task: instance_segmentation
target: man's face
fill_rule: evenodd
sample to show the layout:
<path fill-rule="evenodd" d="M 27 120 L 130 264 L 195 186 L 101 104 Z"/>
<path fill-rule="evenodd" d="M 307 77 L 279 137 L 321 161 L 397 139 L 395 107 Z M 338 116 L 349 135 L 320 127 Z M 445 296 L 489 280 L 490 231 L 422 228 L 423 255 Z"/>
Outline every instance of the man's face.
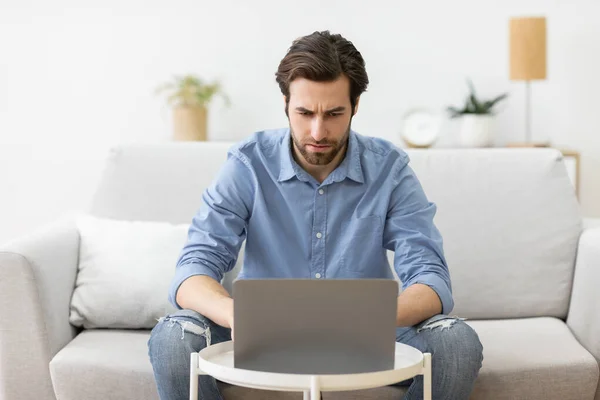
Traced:
<path fill-rule="evenodd" d="M 316 82 L 301 78 L 296 79 L 290 83 L 290 97 L 287 109 L 294 147 L 294 152 L 297 157 L 303 157 L 306 162 L 313 165 L 328 165 L 346 147 L 350 128 L 351 119 L 353 115 L 350 100 L 350 83 L 347 76 L 343 75 L 336 80 L 329 82 Z"/>

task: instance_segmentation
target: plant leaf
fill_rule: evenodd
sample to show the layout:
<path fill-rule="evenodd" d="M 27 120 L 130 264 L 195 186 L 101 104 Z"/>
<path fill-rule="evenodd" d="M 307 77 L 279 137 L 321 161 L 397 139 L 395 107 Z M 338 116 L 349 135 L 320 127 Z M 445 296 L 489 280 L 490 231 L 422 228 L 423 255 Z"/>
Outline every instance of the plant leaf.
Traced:
<path fill-rule="evenodd" d="M 447 111 L 451 114 L 451 119 L 466 114 L 491 114 L 493 106 L 508 96 L 507 93 L 502 94 L 491 100 L 484 101 L 478 100 L 473 83 L 471 79 L 467 79 L 467 83 L 469 87 L 469 93 L 466 97 L 463 109 L 459 109 L 451 106 L 447 107 Z"/>
<path fill-rule="evenodd" d="M 177 104 L 187 106 L 192 106 L 203 105 L 211 100 L 215 93 L 220 92 L 220 86 L 218 82 L 211 84 L 207 84 L 199 77 L 192 74 L 187 74 L 183 75 L 174 75 L 171 81 L 161 85 L 156 88 L 156 94 L 168 92 L 167 102 L 170 104 Z"/>
<path fill-rule="evenodd" d="M 467 80 L 468 87 L 469 85 L 469 90 L 471 95 L 476 96 L 476 94 L 474 86 L 472 81 L 469 77 Z"/>
<path fill-rule="evenodd" d="M 450 113 L 450 117 L 453 118 L 455 118 L 463 114 L 463 110 L 460 110 L 455 107 L 451 106 L 450 106 L 446 108 L 448 109 L 446 110 Z"/>
<path fill-rule="evenodd" d="M 504 94 L 498 96 L 492 100 L 489 101 L 490 105 L 490 107 L 493 107 L 495 104 L 504 99 L 507 97 L 508 97 L 508 93 L 504 93 Z"/>

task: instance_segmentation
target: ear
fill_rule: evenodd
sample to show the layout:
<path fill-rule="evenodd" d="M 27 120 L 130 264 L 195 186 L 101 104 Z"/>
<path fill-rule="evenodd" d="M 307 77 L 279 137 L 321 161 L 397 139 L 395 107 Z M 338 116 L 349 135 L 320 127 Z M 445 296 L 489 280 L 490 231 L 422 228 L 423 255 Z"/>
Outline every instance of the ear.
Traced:
<path fill-rule="evenodd" d="M 355 106 L 353 112 L 353 116 L 357 114 L 360 100 L 360 96 L 356 98 L 356 101 Z"/>

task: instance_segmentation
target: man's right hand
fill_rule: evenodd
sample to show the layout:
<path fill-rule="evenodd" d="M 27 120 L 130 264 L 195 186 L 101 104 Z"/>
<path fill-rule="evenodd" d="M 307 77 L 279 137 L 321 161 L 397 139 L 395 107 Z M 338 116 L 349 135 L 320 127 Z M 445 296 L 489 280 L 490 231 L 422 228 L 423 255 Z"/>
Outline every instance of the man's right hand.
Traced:
<path fill-rule="evenodd" d="M 234 316 L 233 307 L 233 300 L 223 286 L 211 277 L 208 276 L 196 275 L 185 280 L 179 287 L 176 297 L 177 302 L 180 307 L 193 310 L 208 318 L 219 325 L 232 330 L 232 341 L 233 339 L 233 320 Z"/>
<path fill-rule="evenodd" d="M 231 302 L 231 310 L 229 315 L 227 319 L 229 327 L 227 327 L 231 329 L 231 336 L 232 342 L 234 339 L 234 319 L 233 302 Z"/>

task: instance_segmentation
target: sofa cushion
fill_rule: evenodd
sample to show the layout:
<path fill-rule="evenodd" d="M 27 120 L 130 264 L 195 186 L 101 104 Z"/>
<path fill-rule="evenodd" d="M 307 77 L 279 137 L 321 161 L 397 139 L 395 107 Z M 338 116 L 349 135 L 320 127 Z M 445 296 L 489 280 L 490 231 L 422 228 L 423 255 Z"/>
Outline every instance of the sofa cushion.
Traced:
<path fill-rule="evenodd" d="M 173 142 L 153 144 L 130 144 L 117 146 L 111 150 L 97 190 L 93 198 L 90 211 L 93 215 L 117 219 L 157 221 L 167 221 L 173 223 L 189 223 L 200 205 L 202 193 L 210 183 L 226 160 L 227 150 L 234 144 L 229 142 L 208 141 L 204 142 Z"/>
<path fill-rule="evenodd" d="M 598 380 L 598 366 L 595 360 L 573 337 L 563 321 L 551 318 L 488 321 L 466 321 L 477 331 L 484 346 L 484 362 L 470 400 L 512 400 L 516 399 L 577 400 L 593 398 Z M 61 400 L 99 399 L 128 400 L 158 399 L 147 347 L 150 331 L 85 330 L 55 356 L 49 365 L 57 397 Z M 323 400 L 348 399 L 352 400 L 399 399 L 406 390 L 402 387 L 390 386 L 381 388 L 349 392 L 324 393 Z M 271 400 L 302 399 L 299 393 L 270 392 L 244 388 L 219 383 L 222 392 L 227 399 Z"/>
<path fill-rule="evenodd" d="M 532 318 L 526 319 L 479 321 L 465 321 L 477 331 L 484 348 L 484 356 L 483 365 L 473 391 L 471 399 L 515 400 L 520 399 L 571 400 L 593 399 L 599 379 L 598 365 L 594 357 L 579 344 L 563 321 L 553 318 Z"/>
<path fill-rule="evenodd" d="M 167 297 L 168 288 L 173 276 L 178 255 L 185 244 L 189 224 L 174 225 L 166 222 L 134 221 L 122 221 L 82 215 L 77 220 L 80 238 L 79 264 L 75 287 L 71 301 L 70 321 L 73 325 L 88 328 L 153 328 L 157 319 L 174 310 Z"/>
<path fill-rule="evenodd" d="M 413 150 L 409 152 L 412 166 L 430 200 L 438 205 L 438 212 L 435 221 L 444 239 L 444 247 L 452 279 L 456 315 L 472 319 L 496 319 L 550 316 L 565 319 L 568 310 L 578 239 L 583 227 L 574 188 L 570 182 L 562 155 L 558 150 L 548 148 L 534 149 L 513 149 Z"/>
<path fill-rule="evenodd" d="M 50 363 L 50 372 L 57 399 L 64 400 L 103 400 L 107 399 L 116 400 L 124 399 L 132 400 L 136 399 L 145 400 L 159 399 L 155 384 L 151 365 L 149 361 L 147 342 L 149 338 L 149 331 L 117 330 L 89 330 L 81 333 L 55 356 Z"/>

